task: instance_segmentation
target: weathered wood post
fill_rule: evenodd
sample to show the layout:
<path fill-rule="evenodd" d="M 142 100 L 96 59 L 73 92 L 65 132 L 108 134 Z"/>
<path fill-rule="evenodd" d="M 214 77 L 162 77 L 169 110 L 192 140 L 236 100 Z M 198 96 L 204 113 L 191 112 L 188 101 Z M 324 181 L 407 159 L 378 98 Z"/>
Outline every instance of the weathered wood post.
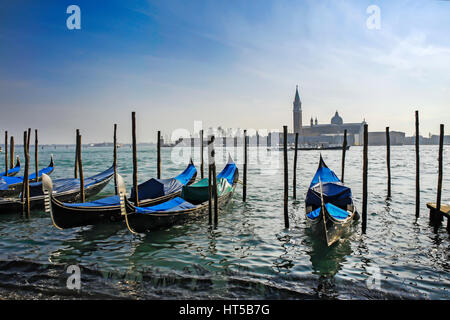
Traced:
<path fill-rule="evenodd" d="M 441 124 L 440 127 L 439 151 L 438 162 L 438 182 L 437 191 L 436 210 L 434 214 L 432 214 L 432 216 L 435 221 L 439 221 L 442 219 L 442 215 L 440 211 L 441 207 L 441 195 L 442 189 L 443 167 L 443 152 L 444 130 L 444 124 Z M 450 224 L 448 218 L 447 228 Z M 434 210 L 430 210 L 431 213 Z"/>
<path fill-rule="evenodd" d="M 212 174 L 212 180 L 213 184 L 212 185 L 213 189 L 214 205 L 214 224 L 217 225 L 218 223 L 218 204 L 217 183 L 216 170 L 215 157 L 215 153 L 214 144 L 215 138 L 213 134 L 211 141 L 212 139 L 212 150 L 211 154 L 212 162 L 212 171 L 211 176 Z"/>
<path fill-rule="evenodd" d="M 39 130 L 35 129 L 35 163 L 35 176 L 36 174 L 35 181 L 38 182 L 39 180 L 39 171 L 38 166 L 39 168 L 38 161 L 38 131 Z"/>
<path fill-rule="evenodd" d="M 30 216 L 29 190 L 29 180 L 28 182 L 29 174 L 29 164 L 30 160 L 29 151 L 29 141 L 28 136 L 29 138 L 27 131 L 25 131 L 24 134 L 24 148 L 25 166 L 22 187 L 22 198 L 23 210 L 23 214 Z"/>
<path fill-rule="evenodd" d="M 5 150 L 5 176 L 8 176 L 9 163 L 8 162 L 8 131 L 5 131 L 5 146 L 4 144 Z"/>
<path fill-rule="evenodd" d="M 113 143 L 113 159 L 114 175 L 114 179 L 115 195 L 118 195 L 117 182 L 117 140 L 117 124 L 114 124 Z"/>
<path fill-rule="evenodd" d="M 200 140 L 200 163 L 201 179 L 205 178 L 204 177 L 204 148 L 203 144 L 204 136 L 203 138 L 204 133 L 203 129 L 201 129 L 199 134 Z"/>
<path fill-rule="evenodd" d="M 366 233 L 367 221 L 367 199 L 368 177 L 368 125 L 364 123 L 364 136 L 363 159 L 363 193 L 362 216 L 362 233 L 364 234 Z"/>
<path fill-rule="evenodd" d="M 391 176 L 390 157 L 390 134 L 389 127 L 386 127 L 386 148 L 387 170 L 388 179 L 387 186 L 387 197 L 390 198 L 391 198 Z"/>
<path fill-rule="evenodd" d="M 209 223 L 212 224 L 212 219 L 213 221 L 212 214 L 212 207 L 213 187 L 213 180 L 215 180 L 215 176 L 213 172 L 213 148 L 214 136 L 209 136 L 207 145 L 208 151 L 208 191 L 209 195 L 208 200 L 208 205 Z"/>
<path fill-rule="evenodd" d="M 288 168 L 287 147 L 287 126 L 283 126 L 283 143 L 284 151 L 283 149 L 284 161 L 284 214 L 285 228 L 289 228 L 288 204 Z"/>
<path fill-rule="evenodd" d="M 256 140 L 257 148 L 259 148 L 260 143 L 259 139 L 260 140 L 259 136 L 259 132 L 257 131 L 256 131 Z"/>
<path fill-rule="evenodd" d="M 247 157 L 248 159 L 247 150 L 248 149 L 247 142 L 247 130 L 244 130 L 244 162 L 243 166 L 244 170 L 243 175 L 243 202 L 246 202 L 247 186 Z"/>
<path fill-rule="evenodd" d="M 295 148 L 294 155 L 293 174 L 293 198 L 295 201 L 296 197 L 296 177 L 297 165 L 298 147 L 298 140 L 299 134 L 297 131 L 295 134 Z"/>
<path fill-rule="evenodd" d="M 79 129 L 76 129 L 76 140 L 75 157 L 74 174 L 74 178 L 77 178 L 78 176 L 78 154 L 79 150 L 78 141 L 78 137 L 80 133 L 79 134 Z"/>
<path fill-rule="evenodd" d="M 78 145 L 79 149 L 78 156 L 78 165 L 80 181 L 80 202 L 85 202 L 85 198 L 84 179 L 83 173 L 82 158 L 82 139 L 81 141 L 82 136 L 80 135 L 78 135 Z"/>
<path fill-rule="evenodd" d="M 14 168 L 15 164 L 14 162 L 15 158 L 15 147 L 14 138 L 12 135 L 10 138 L 10 167 L 11 169 Z M 7 153 L 7 150 L 6 151 Z"/>
<path fill-rule="evenodd" d="M 345 158 L 347 146 L 347 129 L 345 129 L 344 132 L 344 136 L 342 152 L 342 161 L 341 168 L 342 172 L 341 175 L 341 179 L 342 183 L 344 183 L 344 179 L 345 165 Z"/>
<path fill-rule="evenodd" d="M 161 131 L 158 131 L 157 138 L 158 139 L 157 144 L 157 179 L 161 179 Z"/>
<path fill-rule="evenodd" d="M 419 114 L 417 109 L 415 112 L 415 131 L 416 135 L 415 139 L 416 157 L 416 218 L 419 218 L 420 214 L 420 165 L 419 146 L 420 142 L 419 127 Z"/>
<path fill-rule="evenodd" d="M 137 154 L 136 133 L 136 122 L 135 113 L 133 110 L 132 115 L 132 142 L 133 162 L 133 186 L 135 193 L 135 197 L 134 202 L 135 206 L 139 206 L 138 184 L 137 161 Z"/>

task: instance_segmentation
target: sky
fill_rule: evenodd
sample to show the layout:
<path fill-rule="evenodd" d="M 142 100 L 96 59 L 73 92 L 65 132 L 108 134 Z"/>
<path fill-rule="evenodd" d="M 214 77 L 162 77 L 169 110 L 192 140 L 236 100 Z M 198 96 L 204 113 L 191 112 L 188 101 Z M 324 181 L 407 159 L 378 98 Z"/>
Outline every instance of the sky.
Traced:
<path fill-rule="evenodd" d="M 319 123 L 328 123 L 337 109 L 345 122 L 367 121 L 370 131 L 384 131 L 385 127 L 411 135 L 414 131 L 414 111 L 419 109 L 421 134 L 438 133 L 440 123 L 450 124 L 450 1 L 426 0 L 307 0 L 303 1 L 273 0 L 221 1 L 217 0 L 117 1 L 58 0 L 32 1 L 15 0 L 0 2 L 0 136 L 6 130 L 20 142 L 25 128 L 39 128 L 40 144 L 62 144 L 75 143 L 75 129 L 80 128 L 84 143 L 112 141 L 113 124 L 118 123 L 118 141 L 126 143 L 131 142 L 131 111 L 137 111 L 138 142 L 156 141 L 157 129 L 169 136 L 178 127 L 193 131 L 194 121 L 201 120 L 204 127 L 279 129 L 286 124 L 292 129 L 292 105 L 297 84 L 302 102 L 303 125 L 308 125 L 311 117 L 318 118 Z M 81 11 L 81 30 L 68 30 L 66 22 L 69 15 L 66 10 L 69 5 L 78 5 Z M 368 29 L 366 22 L 370 15 L 366 10 L 371 4 L 380 7 L 380 29 Z"/>

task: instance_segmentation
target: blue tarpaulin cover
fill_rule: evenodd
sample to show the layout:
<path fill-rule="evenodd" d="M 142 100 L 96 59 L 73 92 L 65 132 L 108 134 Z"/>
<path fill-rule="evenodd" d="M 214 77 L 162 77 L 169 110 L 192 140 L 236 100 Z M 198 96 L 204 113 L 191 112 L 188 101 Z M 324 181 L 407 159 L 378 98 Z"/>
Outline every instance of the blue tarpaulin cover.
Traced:
<path fill-rule="evenodd" d="M 20 165 L 21 164 L 15 166 L 15 167 L 8 170 L 8 175 L 16 174 L 16 173 L 20 171 Z M 5 176 L 6 170 L 5 172 L 1 172 L 0 175 L 1 176 Z"/>
<path fill-rule="evenodd" d="M 217 175 L 217 179 L 219 180 L 222 178 L 227 179 L 229 184 L 232 185 L 233 185 L 234 176 L 237 168 L 236 164 L 230 159 L 227 164 L 221 172 Z"/>
<path fill-rule="evenodd" d="M 71 207 L 100 207 L 111 206 L 115 206 L 120 204 L 120 198 L 118 195 L 114 195 L 89 202 L 81 203 L 65 203 L 66 206 Z"/>
<path fill-rule="evenodd" d="M 166 202 L 154 206 L 146 207 L 136 207 L 136 212 L 139 213 L 143 213 L 166 212 L 171 212 L 190 209 L 195 207 L 196 206 L 192 204 L 179 197 L 176 197 Z"/>
<path fill-rule="evenodd" d="M 9 186 L 21 183 L 23 182 L 23 176 L 18 177 L 0 176 L 0 190 L 8 190 Z M 41 177 L 43 173 L 48 174 L 52 172 L 54 170 L 53 161 L 52 161 L 50 166 L 47 167 L 38 171 L 38 176 Z M 33 173 L 29 175 L 29 181 L 34 180 L 36 176 L 36 173 Z M 10 171 L 14 169 L 9 170 Z M 19 169 L 20 171 L 20 166 Z"/>
<path fill-rule="evenodd" d="M 348 217 L 349 213 L 349 212 L 338 207 L 330 203 L 326 203 L 325 206 L 328 213 L 334 218 L 340 220 L 344 220 Z M 307 214 L 308 218 L 313 219 L 320 217 L 321 207 L 318 208 L 312 211 Z"/>
<path fill-rule="evenodd" d="M 175 177 L 175 179 L 182 183 L 182 185 L 186 185 L 193 177 L 196 173 L 197 171 L 194 165 L 191 163 L 182 173 Z"/>
<path fill-rule="evenodd" d="M 316 208 L 321 206 L 321 198 L 319 178 L 322 184 L 323 197 L 324 203 L 332 203 L 336 206 L 344 208 L 349 204 L 353 204 L 351 189 L 343 185 L 342 183 L 332 170 L 328 169 L 321 156 L 319 166 L 319 167 L 311 183 L 305 200 L 306 206 L 311 206 Z"/>

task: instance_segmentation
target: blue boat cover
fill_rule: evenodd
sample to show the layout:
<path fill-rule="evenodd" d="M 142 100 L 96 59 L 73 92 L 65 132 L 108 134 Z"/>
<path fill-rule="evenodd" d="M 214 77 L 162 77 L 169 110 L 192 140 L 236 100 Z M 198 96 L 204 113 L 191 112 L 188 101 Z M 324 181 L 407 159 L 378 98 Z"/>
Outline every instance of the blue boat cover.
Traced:
<path fill-rule="evenodd" d="M 196 173 L 197 171 L 194 165 L 191 163 L 182 173 L 175 177 L 175 179 L 179 181 L 182 185 L 186 185 L 193 177 Z"/>
<path fill-rule="evenodd" d="M 175 197 L 175 198 L 157 205 L 148 207 L 136 207 L 136 213 L 143 213 L 168 212 L 172 212 L 190 209 L 195 208 L 195 205 L 192 204 L 179 197 Z"/>
<path fill-rule="evenodd" d="M 316 208 L 321 206 L 321 196 L 319 178 L 322 184 L 323 197 L 324 203 L 332 203 L 337 206 L 345 208 L 349 204 L 353 204 L 351 189 L 343 185 L 333 171 L 328 168 L 321 157 L 320 158 L 319 167 L 309 187 L 305 200 L 306 206 L 311 206 Z"/>
<path fill-rule="evenodd" d="M 232 185 L 233 185 L 234 181 L 234 178 L 237 167 L 235 163 L 231 161 L 229 161 L 222 171 L 217 175 L 217 179 L 219 180 L 222 178 L 227 179 L 229 184 Z"/>
<path fill-rule="evenodd" d="M 325 205 L 326 209 L 327 212 L 334 218 L 338 220 L 345 220 L 348 216 L 350 214 L 349 212 L 338 207 L 330 203 L 326 203 Z M 308 218 L 313 219 L 320 217 L 321 207 L 318 208 L 312 211 L 307 214 Z"/>
<path fill-rule="evenodd" d="M 120 205 L 120 198 L 118 195 L 114 195 L 89 202 L 81 203 L 65 203 L 66 206 L 71 207 L 96 207 L 115 206 Z"/>
<path fill-rule="evenodd" d="M 181 191 L 182 187 L 187 184 L 196 173 L 197 171 L 193 164 L 189 164 L 189 166 L 179 175 L 174 178 L 164 179 L 157 179 L 153 178 L 139 185 L 138 186 L 138 195 L 140 200 L 150 199 L 154 199 Z M 134 199 L 135 195 L 135 191 L 132 187 L 130 199 Z"/>
<path fill-rule="evenodd" d="M 66 178 L 64 179 L 57 179 L 53 180 L 53 192 L 56 193 L 63 193 L 61 192 L 80 190 L 80 183 L 79 179 L 71 178 Z M 110 178 L 114 173 L 114 169 L 112 165 L 111 167 L 104 171 L 96 175 L 86 178 L 84 181 L 85 188 L 86 188 L 98 182 Z M 42 186 L 42 182 L 35 182 L 30 184 L 30 197 L 36 196 L 43 195 Z"/>
<path fill-rule="evenodd" d="M 54 170 L 54 167 L 52 166 L 48 166 L 50 167 L 47 167 L 38 171 L 38 177 L 40 178 L 42 175 L 44 173 L 48 175 L 50 173 Z M 34 180 L 36 176 L 36 174 L 35 172 L 29 175 L 29 180 Z M 23 177 L 22 178 L 23 180 Z"/>
<path fill-rule="evenodd" d="M 23 182 L 23 176 L 18 177 L 0 176 L 0 190 L 8 190 L 9 186 L 12 185 L 19 184 Z M 38 174 L 40 178 L 41 177 L 43 173 L 47 174 L 51 173 L 54 169 L 54 166 L 50 166 L 43 169 L 39 170 Z M 36 173 L 34 173 L 29 175 L 29 181 L 34 180 L 36 176 Z M 20 166 L 19 169 L 20 171 Z M 9 170 L 10 171 L 13 169 Z"/>
<path fill-rule="evenodd" d="M 21 165 L 16 165 L 16 166 L 8 170 L 8 176 L 14 174 L 18 173 L 19 172 L 21 167 L 19 166 Z M 1 172 L 0 175 L 1 176 L 5 176 L 6 170 L 5 172 Z"/>

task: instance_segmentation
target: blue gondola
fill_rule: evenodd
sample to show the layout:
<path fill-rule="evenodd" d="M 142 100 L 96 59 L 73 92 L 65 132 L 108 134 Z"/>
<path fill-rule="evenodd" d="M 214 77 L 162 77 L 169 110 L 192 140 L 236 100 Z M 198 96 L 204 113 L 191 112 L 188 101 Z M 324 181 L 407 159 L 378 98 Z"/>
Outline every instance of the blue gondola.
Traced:
<path fill-rule="evenodd" d="M 8 170 L 8 176 L 10 177 L 14 176 L 19 172 L 20 172 L 21 165 L 20 164 L 20 160 L 19 156 L 17 156 L 16 161 L 16 165 L 12 168 Z M 6 171 L 0 173 L 0 177 L 1 177 L 6 175 Z"/>
<path fill-rule="evenodd" d="M 333 171 L 328 168 L 320 155 L 319 166 L 313 179 L 309 187 L 305 201 L 306 217 L 307 222 L 318 236 L 325 240 L 329 247 L 340 238 L 351 223 L 359 218 L 359 216 L 353 203 L 351 189 L 343 184 Z"/>

